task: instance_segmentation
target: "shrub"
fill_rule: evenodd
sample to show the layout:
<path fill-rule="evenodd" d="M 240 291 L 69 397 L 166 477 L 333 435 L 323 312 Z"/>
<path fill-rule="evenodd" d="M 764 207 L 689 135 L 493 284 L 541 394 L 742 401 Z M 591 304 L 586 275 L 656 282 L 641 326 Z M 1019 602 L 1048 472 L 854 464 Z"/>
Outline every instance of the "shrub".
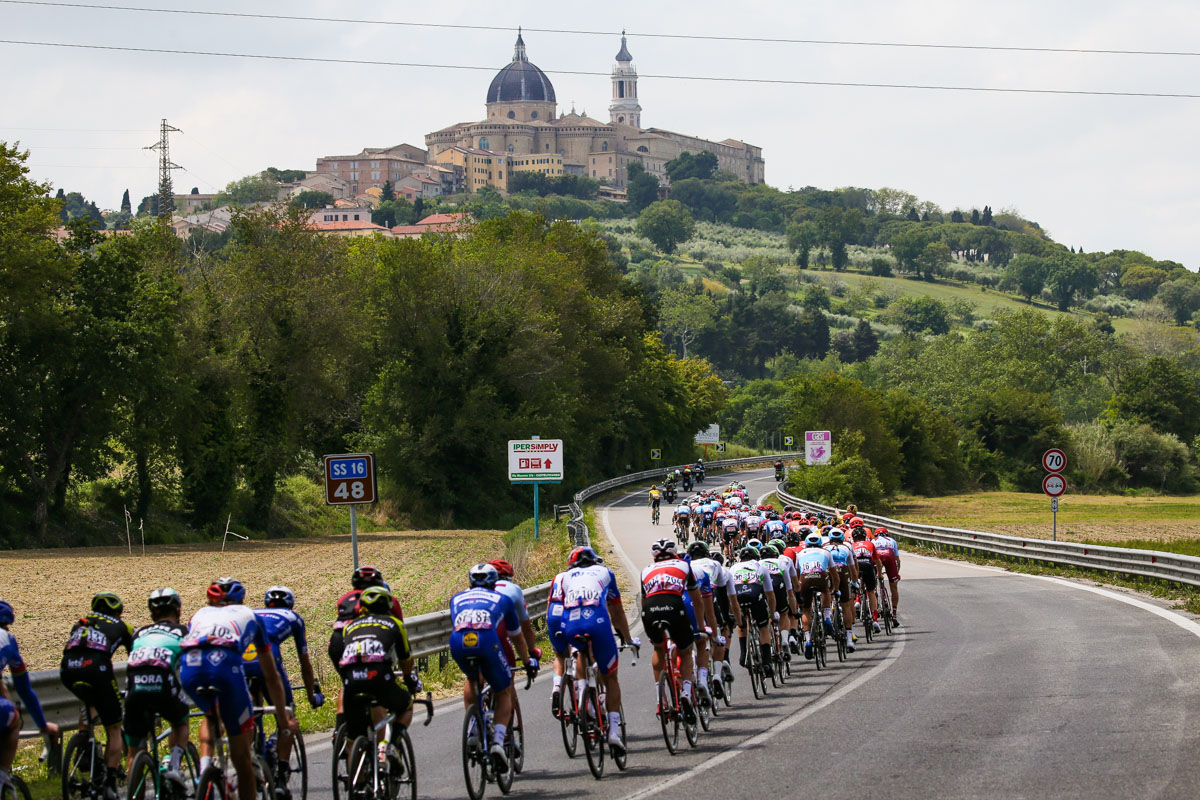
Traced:
<path fill-rule="evenodd" d="M 1110 428 L 1097 422 L 1071 424 L 1067 429 L 1069 436 L 1067 448 L 1069 454 L 1070 478 L 1084 492 L 1095 492 L 1113 489 L 1122 484 L 1128 476 L 1121 464 Z"/>
<path fill-rule="evenodd" d="M 882 257 L 872 257 L 868 263 L 870 272 L 873 276 L 886 277 L 892 277 L 894 273 L 892 263 L 888 258 Z"/>
<path fill-rule="evenodd" d="M 1149 425 L 1123 421 L 1113 426 L 1111 434 L 1114 449 L 1131 482 L 1159 490 L 1180 493 L 1194 491 L 1196 484 L 1196 469 L 1190 464 L 1188 448 L 1174 435 L 1157 433 Z"/>
<path fill-rule="evenodd" d="M 864 457 L 855 455 L 828 465 L 820 466 L 801 466 L 791 472 L 793 492 L 805 499 L 818 503 L 843 507 L 853 502 L 863 509 L 878 509 L 885 497 L 884 489 L 875 468 Z"/>

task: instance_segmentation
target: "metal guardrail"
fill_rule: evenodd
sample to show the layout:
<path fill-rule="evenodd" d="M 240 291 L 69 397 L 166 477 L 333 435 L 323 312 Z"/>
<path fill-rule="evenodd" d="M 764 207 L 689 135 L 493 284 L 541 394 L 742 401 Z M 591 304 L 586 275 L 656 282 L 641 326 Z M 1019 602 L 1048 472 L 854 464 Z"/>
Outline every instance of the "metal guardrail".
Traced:
<path fill-rule="evenodd" d="M 572 516 L 568 524 L 574 546 L 590 546 L 590 535 L 583 516 L 582 505 L 590 498 L 613 489 L 647 480 L 662 477 L 668 470 L 683 469 L 684 463 L 629 474 L 597 483 L 583 489 L 576 493 L 570 507 Z M 772 462 L 776 460 L 790 460 L 805 456 L 803 452 L 793 452 L 713 461 L 705 465 L 706 476 L 712 472 L 738 466 Z"/>
<path fill-rule="evenodd" d="M 858 513 L 864 521 L 876 527 L 882 526 L 900 538 L 935 547 L 1084 569 L 1153 579 L 1200 587 L 1200 558 L 1161 551 L 1142 550 L 1030 538 L 1015 537 L 979 531 L 916 524 L 872 514 Z M 781 483 L 777 492 L 781 502 L 800 508 L 832 514 L 836 509 L 799 498 L 787 492 Z"/>

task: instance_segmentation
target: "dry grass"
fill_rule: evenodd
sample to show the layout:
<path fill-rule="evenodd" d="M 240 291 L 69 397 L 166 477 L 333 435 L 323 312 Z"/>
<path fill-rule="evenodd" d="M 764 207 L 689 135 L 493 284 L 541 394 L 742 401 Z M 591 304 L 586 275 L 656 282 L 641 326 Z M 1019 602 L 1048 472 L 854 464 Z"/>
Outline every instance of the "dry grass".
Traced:
<path fill-rule="evenodd" d="M 287 584 L 297 595 L 297 610 L 308 620 L 310 645 L 321 655 L 335 614 L 335 600 L 347 589 L 352 566 L 349 535 L 309 539 L 231 543 L 222 555 L 219 544 L 148 546 L 145 557 L 128 555 L 123 548 L 88 548 L 6 552 L 4 576 L 0 581 L 0 596 L 14 604 L 18 615 L 13 630 L 32 669 L 57 668 L 65 636 L 73 620 L 87 608 L 91 595 L 100 590 L 116 591 L 126 601 L 126 619 L 136 627 L 149 621 L 143 601 L 151 590 L 169 584 L 183 596 L 185 617 L 205 602 L 205 587 L 218 575 L 233 575 L 247 585 L 249 603 L 256 605 L 269 585 Z M 406 617 L 446 607 L 451 594 L 463 588 L 467 569 L 475 563 L 504 555 L 503 531 L 423 531 L 360 534 L 360 563 L 378 566 L 402 601 Z M 323 655 L 312 658 L 319 672 L 332 672 Z M 294 660 L 294 648 L 287 647 L 284 653 Z"/>

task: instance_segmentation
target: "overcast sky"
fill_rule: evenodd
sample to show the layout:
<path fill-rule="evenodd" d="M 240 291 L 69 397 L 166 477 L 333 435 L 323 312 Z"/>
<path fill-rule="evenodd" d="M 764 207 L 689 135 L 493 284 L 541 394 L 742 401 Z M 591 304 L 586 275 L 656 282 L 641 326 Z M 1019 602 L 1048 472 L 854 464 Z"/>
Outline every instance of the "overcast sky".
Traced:
<path fill-rule="evenodd" d="M 639 73 L 828 81 L 1200 94 L 1200 57 L 1009 52 L 664 39 L 637 34 L 661 33 L 1027 47 L 1200 51 L 1200 4 L 1192 0 L 1014 0 L 1001 4 L 916 0 L 815 3 L 757 0 L 679 3 L 613 0 L 600 4 L 512 0 L 505 3 L 320 3 L 307 0 L 216 0 L 199 6 L 171 0 L 138 0 L 132 5 L 497 26 L 489 31 L 276 20 L 269 21 L 36 6 L 0 2 L 0 39 L 478 66 L 487 71 L 267 61 L 200 56 L 75 50 L 0 44 L 0 69 L 6 78 L 0 138 L 28 146 L 35 176 L 114 209 L 126 187 L 136 201 L 155 188 L 155 156 L 139 149 L 155 141 L 161 117 L 185 131 L 171 141 L 178 190 L 214 191 L 230 180 L 269 167 L 314 169 L 316 157 L 408 142 L 423 146 L 425 133 L 455 122 L 481 119 L 491 74 L 511 60 L 514 27 L 613 31 L 612 36 L 526 32 L 530 60 L 551 74 L 562 112 L 575 108 L 606 122 L 610 86 L 607 77 L 553 74 L 555 70 L 609 71 L 624 26 Z M 1012 208 L 1043 225 L 1058 241 L 1090 250 L 1133 249 L 1200 268 L 1198 144 L 1200 99 L 1102 97 L 726 83 L 643 78 L 639 85 L 643 123 L 715 139 L 738 138 L 763 147 L 769 184 L 784 187 L 896 186 L 950 208 Z"/>

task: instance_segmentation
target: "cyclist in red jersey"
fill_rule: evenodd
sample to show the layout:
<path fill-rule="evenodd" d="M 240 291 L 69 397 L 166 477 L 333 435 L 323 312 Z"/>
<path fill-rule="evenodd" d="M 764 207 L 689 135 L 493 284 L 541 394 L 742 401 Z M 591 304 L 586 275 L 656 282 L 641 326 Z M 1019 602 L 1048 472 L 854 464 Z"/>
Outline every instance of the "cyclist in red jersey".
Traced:
<path fill-rule="evenodd" d="M 852 545 L 862 586 L 862 593 L 868 597 L 872 624 L 874 632 L 878 633 L 880 629 L 878 622 L 878 600 L 875 592 L 882 565 L 873 543 L 867 539 L 865 527 L 860 526 L 853 529 L 852 534 Z"/>
<path fill-rule="evenodd" d="M 685 594 L 689 596 L 694 609 L 703 609 L 698 578 L 690 563 L 681 559 L 677 553 L 675 541 L 663 538 L 657 541 L 652 548 L 654 563 L 644 569 L 641 576 L 643 603 L 643 620 L 650 640 L 655 648 L 652 663 L 653 677 L 657 683 L 666 664 L 666 640 L 668 636 L 674 641 L 681 656 L 680 670 L 682 681 L 680 704 L 686 719 L 692 724 L 696 719 L 694 700 L 692 694 L 693 662 L 690 651 L 695 639 L 693 624 L 684 601 Z"/>
<path fill-rule="evenodd" d="M 883 568 L 887 575 L 891 592 L 892 604 L 893 625 L 899 627 L 898 614 L 898 583 L 900 579 L 900 556 L 897 541 L 889 535 L 887 528 L 881 527 L 875 530 L 873 542 Z"/>

